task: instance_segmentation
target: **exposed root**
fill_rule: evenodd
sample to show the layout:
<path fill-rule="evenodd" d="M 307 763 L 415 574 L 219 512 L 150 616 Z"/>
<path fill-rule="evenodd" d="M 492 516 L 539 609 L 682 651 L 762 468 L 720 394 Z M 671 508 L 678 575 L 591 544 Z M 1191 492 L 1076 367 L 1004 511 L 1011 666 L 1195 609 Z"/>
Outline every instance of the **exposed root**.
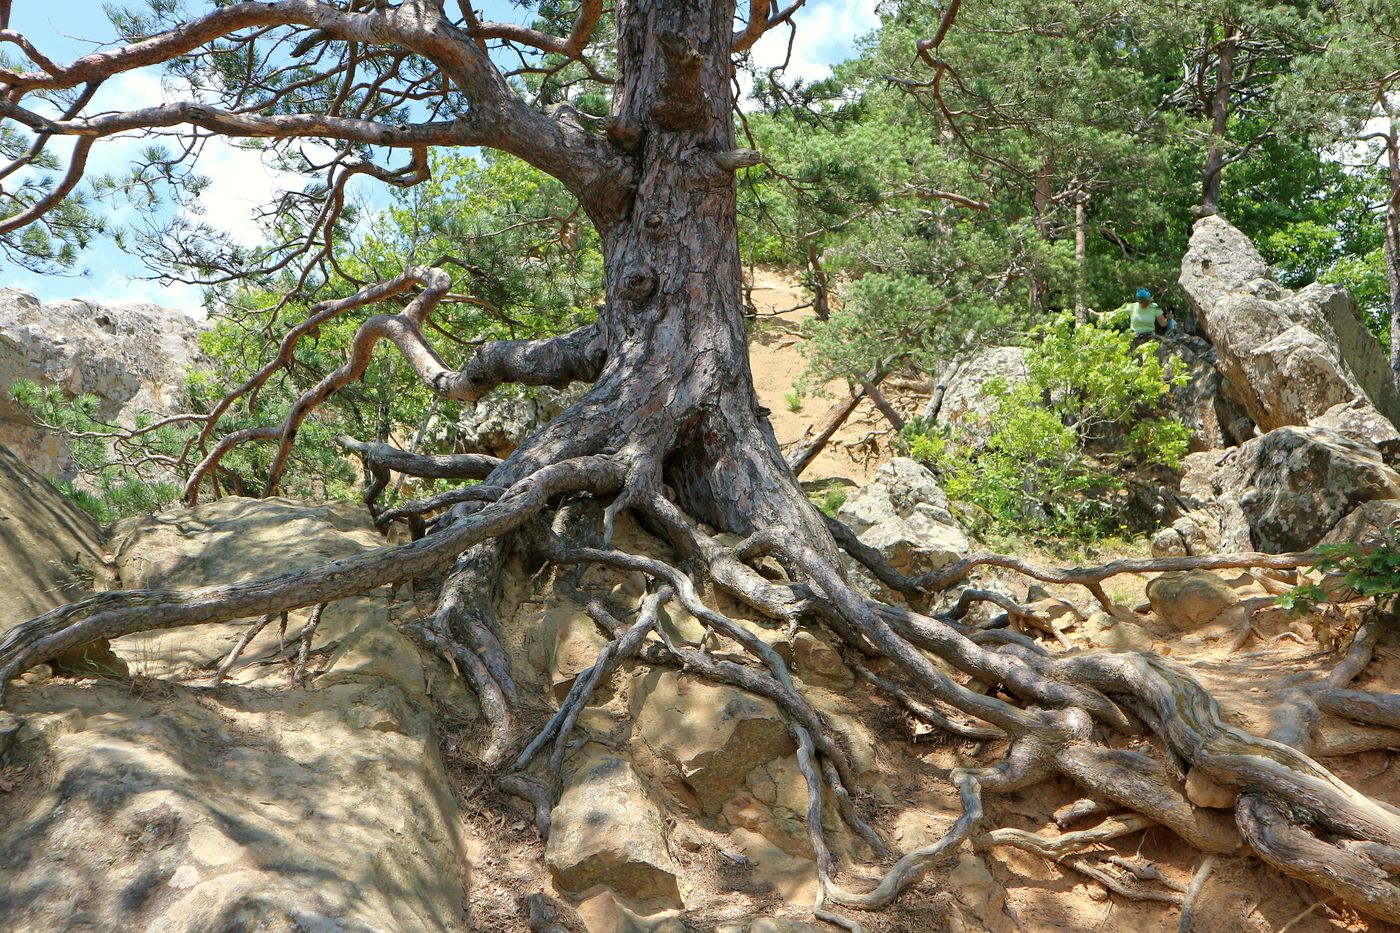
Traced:
<path fill-rule="evenodd" d="M 1195 873 L 1185 895 L 1179 922 L 1178 933 L 1189 933 L 1194 921 L 1196 906 L 1203 888 L 1213 869 L 1216 857 L 1208 854 L 1202 861 L 1198 869 Z"/>
<path fill-rule="evenodd" d="M 244 633 L 238 640 L 215 672 L 210 684 L 211 688 L 220 686 L 231 668 L 237 661 L 247 646 L 279 613 L 268 613 L 256 620 Z M 286 612 L 280 613 L 284 626 L 286 619 Z"/>
<path fill-rule="evenodd" d="M 625 662 L 669 664 L 767 698 L 777 706 L 797 744 L 799 765 L 808 787 L 808 832 L 820 876 L 815 915 L 852 931 L 861 925 L 833 907 L 878 910 L 892 903 L 962 843 L 1016 846 L 1079 872 L 1124 897 L 1180 903 L 1187 926 L 1212 861 L 1208 858 L 1188 891 L 1166 884 L 1153 866 L 1103 857 L 1102 842 L 1160 824 L 1209 855 L 1238 852 L 1245 844 L 1273 864 L 1386 919 L 1400 917 L 1400 889 L 1389 879 L 1400 864 L 1400 812 L 1354 791 L 1306 756 L 1306 733 L 1321 709 L 1381 724 L 1400 723 L 1400 701 L 1345 688 L 1369 662 L 1379 628 L 1363 626 L 1346 658 L 1327 676 L 1291 687 L 1297 748 L 1226 726 L 1209 694 L 1187 673 L 1147 653 L 1056 654 L 1028 633 L 964 626 L 967 610 L 979 600 L 996 604 L 1014 621 L 1058 638 L 1059 632 L 1031 608 L 989 591 L 965 587 L 950 610 L 932 614 L 870 601 L 856 593 L 824 551 L 780 524 L 764 528 L 731 547 L 699 526 L 667 495 L 657 454 L 635 446 L 604 456 L 575 456 L 527 469 L 529 459 L 559 448 L 542 442 L 503 464 L 473 455 L 437 459 L 350 441 L 381 489 L 391 473 L 481 477 L 487 484 L 444 493 L 379 513 L 380 524 L 439 515 L 434 532 L 410 543 L 274 579 L 185 593 L 141 591 L 100 596 L 27 623 L 0 639 L 0 676 L 10 678 L 49 652 L 129 632 L 261 615 L 260 624 L 242 638 L 215 681 L 271 616 L 302 606 L 316 606 L 301 635 L 293 682 L 301 684 L 313 633 L 327 602 L 395 582 L 449 570 L 435 614 L 405 629 L 429 650 L 443 656 L 477 693 L 490 733 L 480 758 L 488 770 L 510 765 L 499 785 L 531 802 L 541 835 L 547 835 L 575 722 L 599 685 Z M 867 886 L 836 880 L 853 867 L 836 864 L 820 821 L 828 791 L 842 821 L 882 859 L 894 857 L 860 812 L 850 757 L 812 705 L 776 650 L 748 628 L 706 603 L 704 587 L 720 589 L 789 629 L 811 624 L 835 633 L 851 671 L 920 721 L 972 741 L 1009 740 L 1005 757 L 993 767 L 953 771 L 963 811 L 939 841 L 893 860 L 880 878 Z M 589 602 L 587 611 L 611 638 L 540 731 L 521 749 L 517 744 L 521 700 L 493 611 L 494 597 L 507 548 L 524 550 L 556 565 L 592 564 L 644 574 L 653 583 L 632 623 L 623 623 L 601 602 Z M 838 541 L 889 585 L 927 596 L 964 579 L 977 566 L 1002 566 L 1044 581 L 1084 585 L 1106 603 L 1102 582 L 1115 574 L 1246 566 L 1293 568 L 1311 563 L 1313 555 L 1231 555 L 1114 562 L 1091 568 L 1044 569 L 1014 558 L 983 554 L 914 580 L 899 577 L 833 526 Z M 1132 812 L 1050 838 L 1014 829 L 982 830 L 984 793 L 1006 793 L 1056 774 L 1072 779 L 1090 797 L 1055 815 L 1061 826 L 1104 812 L 1106 800 Z M 681 559 L 676 564 L 610 547 L 612 525 L 629 508 L 665 534 Z M 1187 767 L 1241 790 L 1235 818 L 1192 805 L 1181 787 Z M 709 631 L 722 653 L 678 643 L 656 624 L 661 606 L 674 598 Z M 1151 754 L 1112 748 L 1102 741 L 1103 732 L 1148 736 Z M 576 515 L 562 496 L 588 492 L 593 504 Z M 556 508 L 553 527 L 541 514 Z"/>
<path fill-rule="evenodd" d="M 104 593 L 58 609 L 21 624 L 0 635 L 0 688 L 39 661 L 80 645 L 139 632 L 230 620 L 295 609 L 345 598 L 446 568 L 469 546 L 519 528 L 558 494 L 585 490 L 609 494 L 621 484 L 621 471 L 610 459 L 585 456 L 545 467 L 516 483 L 495 502 L 437 534 L 409 543 L 343 558 L 317 568 L 242 583 L 207 587 L 189 591 L 135 590 Z"/>
<path fill-rule="evenodd" d="M 1304 673 L 1288 678 L 1280 684 L 1285 690 L 1280 704 L 1274 709 L 1269 738 L 1307 754 L 1312 748 L 1312 732 L 1321 714 L 1320 697 L 1334 710 L 1363 722 L 1370 721 L 1361 717 L 1373 715 L 1386 705 L 1383 696 L 1343 690 L 1371 661 L 1376 643 L 1382 632 L 1382 620 L 1373 616 L 1360 626 L 1342 660 L 1320 680 L 1313 673 Z"/>
<path fill-rule="evenodd" d="M 592 668 L 577 677 L 568 694 L 554 715 L 515 760 L 512 767 L 517 771 L 524 770 L 548 741 L 555 739 L 555 748 L 549 763 L 549 772 L 558 773 L 569 733 L 579 713 L 588 703 L 597 686 L 623 663 L 636 655 L 647 635 L 656 628 L 661 608 L 672 596 L 670 589 L 664 587 L 643 599 L 637 621 L 627 628 L 614 619 L 600 603 L 590 603 L 587 611 L 597 619 L 603 619 L 615 636 L 600 652 Z"/>
<path fill-rule="evenodd" d="M 1122 817 L 1106 819 L 1090 829 L 1065 833 L 1058 836 L 1046 836 L 1014 828 L 1000 828 L 976 836 L 972 843 L 978 847 L 1012 846 L 1053 861 L 1069 855 L 1085 851 L 1097 845 L 1159 825 L 1156 821 L 1136 813 Z"/>
<path fill-rule="evenodd" d="M 319 626 L 328 603 L 321 603 L 314 606 L 311 610 L 307 621 L 298 638 L 298 651 L 292 678 L 292 684 L 297 687 L 302 686 L 304 682 L 314 633 Z"/>
<path fill-rule="evenodd" d="M 929 725 L 946 733 L 970 740 L 982 741 L 1005 737 L 1000 730 L 957 723 L 940 711 L 913 698 L 908 691 L 893 682 L 874 673 L 858 661 L 848 660 L 848 665 L 857 676 L 866 681 L 883 693 L 895 698 L 911 715 Z"/>
<path fill-rule="evenodd" d="M 902 892 L 921 879 L 938 860 L 953 851 L 970 836 L 983 818 L 980 778 L 996 778 L 996 768 L 979 771 L 956 768 L 951 777 L 959 792 L 963 812 L 945 834 L 935 842 L 905 855 L 885 874 L 871 891 L 861 894 L 849 892 L 834 885 L 827 885 L 827 896 L 835 903 L 866 910 L 877 910 L 887 906 Z"/>

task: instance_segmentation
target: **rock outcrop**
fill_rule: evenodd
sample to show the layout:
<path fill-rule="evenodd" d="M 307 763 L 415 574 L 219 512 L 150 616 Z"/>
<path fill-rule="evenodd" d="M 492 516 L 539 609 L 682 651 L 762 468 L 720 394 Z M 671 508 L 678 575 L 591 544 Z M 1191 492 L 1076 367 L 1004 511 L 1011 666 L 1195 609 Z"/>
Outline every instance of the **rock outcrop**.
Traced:
<path fill-rule="evenodd" d="M 917 574 L 943 566 L 965 556 L 970 550 L 970 542 L 951 514 L 949 500 L 931 471 L 910 458 L 896 458 L 880 468 L 873 482 L 851 494 L 839 510 L 838 518 L 849 526 L 864 543 L 882 552 L 892 565 L 905 574 Z"/>
<path fill-rule="evenodd" d="M 1400 422 L 1400 396 L 1382 348 L 1362 322 L 1353 298 L 1342 287 L 1317 283 L 1295 292 L 1278 286 L 1269 267 L 1246 236 L 1216 214 L 1197 221 L 1179 280 L 1198 319 L 1213 343 L 1228 387 L 1262 431 L 1308 423 L 1335 405 L 1365 396 L 1392 423 Z"/>
<path fill-rule="evenodd" d="M 1305 550 L 1317 544 L 1346 516 L 1363 503 L 1400 498 L 1400 474 L 1387 465 L 1376 445 L 1322 426 L 1280 427 L 1229 451 L 1211 451 L 1187 456 L 1181 491 L 1189 505 L 1216 515 L 1221 550 L 1279 552 Z"/>
<path fill-rule="evenodd" d="M 1243 407 L 1228 395 L 1224 379 L 1219 371 L 1215 349 L 1205 339 L 1182 333 L 1168 334 L 1156 343 L 1157 355 L 1164 366 L 1170 365 L 1187 374 L 1188 378 L 1182 385 L 1172 385 L 1163 404 L 1163 414 L 1177 417 L 1190 431 L 1189 450 L 1197 451 L 1220 448 L 1244 441 L 1253 434 L 1253 425 Z"/>
<path fill-rule="evenodd" d="M 311 567 L 384 545 L 383 539 L 372 527 L 362 506 L 348 501 L 309 503 L 283 498 L 257 499 L 227 497 L 190 508 L 177 507 L 158 514 L 123 520 L 113 528 L 111 546 L 116 569 L 124 587 L 192 589 L 213 583 L 234 583 Z M 180 677 L 195 669 L 210 668 L 223 658 L 247 628 L 246 621 L 196 626 L 173 633 L 159 630 L 131 635 L 119 641 L 116 649 L 149 676 Z M 422 672 L 415 649 L 388 625 L 388 602 L 383 593 L 330 603 L 317 630 L 322 643 L 347 644 L 341 639 L 370 637 L 379 642 L 378 632 L 394 632 L 394 637 L 378 647 L 380 673 L 406 683 L 422 682 Z M 240 660 L 228 673 L 233 683 L 285 682 L 285 672 L 264 663 L 284 639 L 275 626 L 269 626 L 246 647 Z M 306 609 L 290 613 L 287 638 L 295 634 L 306 617 Z"/>
<path fill-rule="evenodd" d="M 675 865 L 669 851 L 662 816 L 629 761 L 621 755 L 585 750 L 551 815 L 551 828 L 544 858 L 560 889 L 576 894 L 603 883 L 622 894 L 643 900 L 680 901 Z"/>
<path fill-rule="evenodd" d="M 953 428 L 963 442 L 978 444 L 985 442 L 992 429 L 989 419 L 991 403 L 983 391 L 987 383 L 995 378 L 1012 385 L 1025 381 L 1028 374 L 1024 348 L 1015 346 L 997 346 L 981 350 L 960 365 L 955 373 L 948 379 L 943 400 L 936 419 L 938 426 Z"/>
<path fill-rule="evenodd" d="M 545 387 L 530 390 L 528 394 L 493 393 L 475 402 L 464 405 L 461 414 L 451 428 L 448 440 L 461 449 L 505 458 L 526 438 L 539 428 L 551 421 L 582 395 L 584 386 L 579 385 L 562 390 Z"/>
<path fill-rule="evenodd" d="M 1149 581 L 1146 588 L 1146 594 L 1157 617 L 1178 631 L 1192 631 L 1210 622 L 1240 600 L 1235 591 L 1217 575 L 1209 571 L 1193 571 L 1165 573 Z"/>
<path fill-rule="evenodd" d="M 98 418 L 129 426 L 140 412 L 172 413 L 187 406 L 186 374 L 204 359 L 198 345 L 199 323 L 181 311 L 144 304 L 103 305 L 80 299 L 43 304 L 28 291 L 0 287 L 0 440 L 32 467 L 47 476 L 73 477 L 72 466 L 65 443 L 35 425 L 10 397 L 10 386 L 22 379 L 60 387 L 69 398 L 89 393 L 98 399 Z"/>
<path fill-rule="evenodd" d="M 0 589 L 0 634 L 24 621 L 91 594 L 95 581 L 103 581 L 108 574 L 101 533 L 91 518 L 4 446 L 0 446 L 0 565 L 5 583 Z M 56 660 L 59 666 L 92 672 L 121 669 L 104 641 L 66 653 Z"/>
<path fill-rule="evenodd" d="M 657 670 L 647 674 L 633 690 L 632 713 L 638 733 L 658 760 L 657 780 L 673 784 L 678 779 L 694 796 L 701 811 L 708 815 L 717 814 L 731 798 L 753 768 L 794 751 L 795 745 L 774 703 L 736 688 L 673 672 Z"/>
<path fill-rule="evenodd" d="M 0 589 L 0 631 L 66 603 L 90 595 L 92 578 L 106 564 L 101 532 L 91 518 L 7 448 L 0 445 L 0 565 L 5 571 L 5 586 Z"/>
<path fill-rule="evenodd" d="M 6 928 L 36 933 L 91 929 L 193 933 L 211 930 L 402 932 L 463 930 L 466 853 L 460 821 L 427 706 L 424 670 L 415 648 L 389 623 L 382 595 L 344 605 L 317 640 L 319 673 L 305 689 L 286 690 L 287 668 L 277 650 L 277 635 L 251 647 L 249 663 L 234 673 L 232 685 L 213 691 L 187 686 L 189 660 L 205 660 L 226 650 L 229 625 L 210 638 L 197 626 L 114 643 L 136 672 L 168 674 L 170 679 L 81 685 L 11 686 L 6 708 L 23 721 L 9 755 L 26 776 L 4 797 L 0 833 L 0 909 Z M 117 560 L 136 581 L 184 588 L 283 571 L 362 551 L 379 541 L 363 512 L 274 500 L 258 502 L 234 499 L 171 512 L 125 529 Z"/>

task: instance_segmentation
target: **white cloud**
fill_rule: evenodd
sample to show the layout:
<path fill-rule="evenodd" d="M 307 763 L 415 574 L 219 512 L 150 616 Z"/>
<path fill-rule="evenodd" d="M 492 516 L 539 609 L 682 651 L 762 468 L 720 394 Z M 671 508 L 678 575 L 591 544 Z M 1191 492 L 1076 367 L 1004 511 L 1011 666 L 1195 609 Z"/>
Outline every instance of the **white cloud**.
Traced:
<path fill-rule="evenodd" d="M 853 54 L 855 40 L 878 27 L 877 0 L 817 0 L 809 3 L 795 14 L 796 36 L 792 43 L 791 57 L 785 70 L 787 77 L 814 81 L 831 74 L 831 65 Z M 755 44 L 751 52 L 754 63 L 763 68 L 777 67 L 787 58 L 790 30 L 785 26 L 768 31 Z"/>

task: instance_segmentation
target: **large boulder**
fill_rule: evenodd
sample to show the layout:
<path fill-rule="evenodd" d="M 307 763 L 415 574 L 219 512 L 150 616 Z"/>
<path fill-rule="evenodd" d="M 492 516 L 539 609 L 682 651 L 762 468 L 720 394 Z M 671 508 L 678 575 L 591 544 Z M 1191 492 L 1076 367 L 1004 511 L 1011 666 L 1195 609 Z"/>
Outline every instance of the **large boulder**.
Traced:
<path fill-rule="evenodd" d="M 460 415 L 444 439 L 461 449 L 505 458 L 525 439 L 541 427 L 551 421 L 581 396 L 583 387 L 577 386 L 562 390 L 545 387 L 530 390 L 527 394 L 497 391 L 475 402 L 464 405 Z"/>
<path fill-rule="evenodd" d="M 586 745 L 553 812 L 544 860 L 561 890 L 578 894 L 602 884 L 628 897 L 651 901 L 679 902 L 676 867 L 669 850 L 662 816 L 627 758 Z"/>
<path fill-rule="evenodd" d="M 991 402 L 983 390 L 988 382 L 996 377 L 1010 386 L 1025 381 L 1028 375 L 1024 349 L 1016 346 L 998 346 L 982 350 L 960 364 L 947 380 L 945 393 L 936 419 L 938 426 L 954 429 L 963 441 L 975 444 L 984 443 L 994 429 L 990 419 Z"/>
<path fill-rule="evenodd" d="M 205 359 L 198 345 L 199 323 L 182 311 L 145 304 L 102 305 L 85 299 L 43 303 L 30 293 L 15 288 L 0 288 L 0 442 L 10 447 L 30 466 L 47 476 L 73 477 L 73 465 L 64 443 L 35 424 L 10 396 L 10 387 L 20 379 L 60 387 L 69 398 L 89 393 L 98 399 L 98 417 L 108 422 L 130 425 L 143 412 L 169 414 L 187 407 L 186 375 Z"/>
<path fill-rule="evenodd" d="M 1387 465 L 1376 446 L 1332 430 L 1310 426 L 1278 428 L 1229 451 L 1194 454 L 1187 458 L 1181 492 L 1190 505 L 1214 512 L 1218 519 L 1222 551 L 1288 552 L 1309 549 L 1323 539 L 1337 523 L 1364 502 L 1400 498 L 1400 475 Z"/>
<path fill-rule="evenodd" d="M 1163 414 L 1177 417 L 1190 431 L 1189 450 L 1198 451 L 1220 448 L 1241 442 L 1253 434 L 1253 425 L 1243 407 L 1227 394 L 1224 380 L 1219 370 L 1215 349 L 1202 338 L 1179 332 L 1166 335 L 1155 344 L 1158 357 L 1163 364 L 1187 375 L 1187 381 L 1171 387 L 1163 403 Z"/>
<path fill-rule="evenodd" d="M 0 913 L 7 929 L 38 933 L 79 930 L 137 930 L 176 933 L 223 930 L 407 933 L 464 930 L 467 854 L 452 785 L 441 760 L 418 653 L 374 602 L 344 609 L 316 647 L 330 650 L 304 689 L 289 689 L 286 662 L 266 664 L 257 690 L 238 684 L 214 691 L 146 678 L 130 683 L 11 685 L 6 708 L 24 721 L 9 756 L 21 777 L 4 797 L 0 829 Z M 142 567 L 144 583 L 184 587 L 221 581 L 222 568 L 265 576 L 320 562 L 336 539 L 342 556 L 363 551 L 375 538 L 367 519 L 319 506 L 242 500 L 185 511 L 193 528 L 212 527 L 215 512 L 223 519 L 203 550 L 188 534 L 180 542 L 184 557 Z M 199 626 L 169 631 L 136 654 L 157 671 L 186 652 L 173 646 L 202 637 Z M 146 531 L 154 547 L 175 537 L 176 514 Z M 126 565 L 134 569 L 139 543 L 128 540 Z"/>
<path fill-rule="evenodd" d="M 1335 544 L 1352 543 L 1364 546 L 1376 546 L 1394 542 L 1400 529 L 1400 500 L 1373 500 L 1360 504 L 1330 530 L 1320 543 L 1325 544 Z"/>
<path fill-rule="evenodd" d="M 101 533 L 91 518 L 4 446 L 0 446 L 0 572 L 6 584 L 0 588 L 0 635 L 24 621 L 91 594 L 95 580 L 102 580 L 107 570 Z M 106 666 L 121 671 L 104 641 L 67 652 L 56 660 L 61 667 L 99 672 Z"/>
<path fill-rule="evenodd" d="M 1145 593 L 1156 616 L 1178 631 L 1192 631 L 1210 622 L 1240 600 L 1233 588 L 1217 575 L 1208 570 L 1165 573 L 1149 581 Z"/>
<path fill-rule="evenodd" d="M 186 590 L 218 583 L 237 583 L 283 572 L 314 567 L 381 547 L 384 543 L 361 504 L 347 501 L 311 503 L 282 498 L 258 499 L 227 497 L 192 507 L 176 507 L 161 513 L 124 520 L 114 527 L 111 542 L 117 574 L 126 588 L 156 587 Z M 217 665 L 248 627 L 248 619 L 179 629 L 145 632 L 120 639 L 114 647 L 136 669 L 150 676 L 179 677 Z M 330 603 L 317 630 L 322 643 L 340 643 L 343 636 L 361 627 L 366 619 L 387 620 L 388 602 L 382 592 Z M 284 638 L 279 626 L 269 625 L 249 644 L 228 677 L 234 683 L 284 679 L 284 673 L 265 664 L 266 656 L 277 651 Z M 415 650 L 401 639 L 394 650 L 385 649 L 379 657 L 389 676 L 422 679 Z M 308 614 L 303 610 L 291 613 L 287 635 L 295 635 Z"/>
<path fill-rule="evenodd" d="M 1400 399 L 1384 352 L 1362 321 L 1354 301 L 1342 287 L 1317 283 L 1295 292 L 1277 285 L 1269 268 L 1247 237 L 1216 214 L 1197 221 L 1179 280 L 1195 313 L 1214 344 L 1228 388 L 1262 431 L 1307 423 L 1337 404 L 1365 396 L 1392 423 L 1400 422 Z"/>
<path fill-rule="evenodd" d="M 1360 397 L 1335 405 L 1310 422 L 1311 426 L 1329 429 L 1368 445 L 1375 446 L 1388 464 L 1394 466 L 1400 463 L 1400 430 L 1365 399 Z"/>
<path fill-rule="evenodd" d="M 664 783 L 682 782 L 706 815 L 716 815 L 738 790 L 753 767 L 794 752 L 795 744 L 776 706 L 769 700 L 738 689 L 672 671 L 654 670 L 645 676 L 632 693 L 631 710 L 637 733 L 658 761 L 659 779 Z"/>
<path fill-rule="evenodd" d="M 880 468 L 873 482 L 850 495 L 838 512 L 838 518 L 850 526 L 863 542 L 881 552 L 895 568 L 906 574 L 916 574 L 939 568 L 964 556 L 970 551 L 970 543 L 951 513 L 949 500 L 931 471 L 909 458 L 896 458 Z"/>

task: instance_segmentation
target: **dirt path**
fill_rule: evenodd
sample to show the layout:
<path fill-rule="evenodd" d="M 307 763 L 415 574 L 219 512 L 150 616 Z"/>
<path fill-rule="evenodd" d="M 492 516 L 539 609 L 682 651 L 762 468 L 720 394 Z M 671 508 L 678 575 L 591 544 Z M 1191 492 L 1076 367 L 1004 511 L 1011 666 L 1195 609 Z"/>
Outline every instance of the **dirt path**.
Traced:
<path fill-rule="evenodd" d="M 784 451 L 801 441 L 847 391 L 839 381 L 822 386 L 823 395 L 808 391 L 797 411 L 792 410 L 787 399 L 808 364 L 801 351 L 800 323 L 813 314 L 809 308 L 788 311 L 808 300 L 794 278 L 771 270 L 757 269 L 753 278 L 753 301 L 762 318 L 750 337 L 750 357 L 759 401 L 770 410 L 770 420 Z M 869 399 L 863 399 L 839 432 L 801 476 L 808 485 L 864 485 L 870 481 L 879 467 L 893 457 L 894 432 Z M 925 399 L 912 391 L 890 390 L 891 401 L 904 415 L 915 414 Z"/>

